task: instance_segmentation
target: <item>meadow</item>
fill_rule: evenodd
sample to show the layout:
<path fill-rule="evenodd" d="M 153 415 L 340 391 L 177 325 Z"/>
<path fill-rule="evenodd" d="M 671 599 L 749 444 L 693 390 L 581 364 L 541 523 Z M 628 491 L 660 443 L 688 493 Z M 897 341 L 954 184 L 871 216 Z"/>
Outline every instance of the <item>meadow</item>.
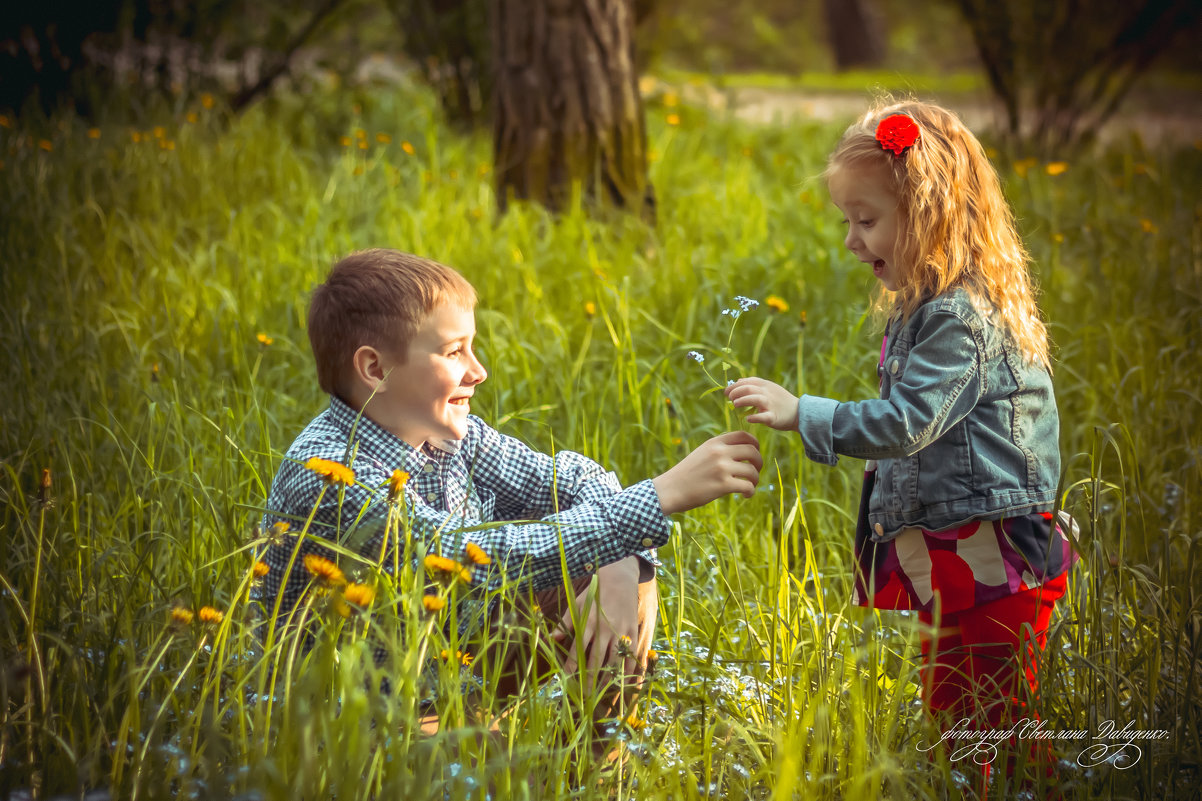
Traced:
<path fill-rule="evenodd" d="M 506 710 L 490 690 L 487 642 L 458 643 L 415 601 L 423 580 L 410 569 L 388 577 L 348 558 L 345 567 L 375 587 L 375 602 L 349 611 L 313 595 L 320 635 L 308 656 L 287 639 L 264 643 L 255 637 L 254 556 L 270 535 L 256 527 L 283 450 L 326 402 L 315 381 L 304 323 L 309 290 L 342 253 L 388 245 L 456 265 L 480 290 L 478 349 L 491 375 L 477 393 L 473 412 L 536 447 L 576 449 L 612 467 L 626 484 L 656 474 L 710 435 L 741 424 L 688 351 L 702 352 L 714 377 L 761 374 L 803 391 L 848 400 L 874 395 L 880 324 L 868 311 L 872 276 L 842 248 L 842 227 L 818 177 L 841 125 L 750 126 L 658 95 L 647 108 L 658 224 L 573 209 L 558 218 L 524 205 L 497 217 L 486 135 L 462 136 L 442 125 L 430 94 L 411 86 L 280 95 L 232 120 L 208 96 L 142 110 L 156 124 L 0 119 L 0 334 L 5 401 L 0 437 L 0 797 L 30 787 L 43 796 L 107 789 L 114 798 L 972 798 L 969 765 L 920 751 L 934 737 L 919 702 L 917 620 L 850 605 L 852 541 L 862 465 L 847 459 L 834 469 L 809 463 L 785 435 L 759 432 L 767 466 L 755 498 L 724 500 L 682 516 L 663 558 L 657 666 L 637 706 L 612 722 L 627 759 L 615 767 L 589 759 L 596 735 L 572 710 L 597 700 L 571 681 L 531 688 L 488 736 L 481 722 Z M 1027 797 L 1132 798 L 1198 798 L 1202 727 L 1202 480 L 1202 142 L 1147 147 L 1134 137 L 1066 162 L 1043 163 L 1017 151 L 994 156 L 1034 262 L 1054 343 L 1063 461 L 1062 506 L 1080 522 L 1080 556 L 1048 647 L 1040 705 L 1051 726 L 1097 733 L 1106 721 L 1167 734 L 1091 760 L 1077 741 L 1055 741 L 1061 763 L 1053 779 L 1028 771 Z M 436 736 L 416 735 L 417 697 L 435 686 L 446 725 Z M 390 643 L 394 693 L 373 691 L 372 638 Z M 734 327 L 723 312 L 738 294 L 762 302 Z M 999 798 L 1018 791 L 1000 779 Z"/>

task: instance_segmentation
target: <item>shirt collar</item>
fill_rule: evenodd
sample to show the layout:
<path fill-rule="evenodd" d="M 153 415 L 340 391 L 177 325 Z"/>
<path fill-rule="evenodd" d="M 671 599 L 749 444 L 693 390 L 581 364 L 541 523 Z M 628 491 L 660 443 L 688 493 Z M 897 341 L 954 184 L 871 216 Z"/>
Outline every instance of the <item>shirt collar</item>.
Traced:
<path fill-rule="evenodd" d="M 448 439 L 428 440 L 422 450 L 414 448 L 403 440 L 377 423 L 365 414 L 360 413 L 336 395 L 330 395 L 330 413 L 334 423 L 347 434 L 348 439 L 353 428 L 361 442 L 369 446 L 373 457 L 380 451 L 399 450 L 402 456 L 402 469 L 412 472 L 419 468 L 432 454 L 427 454 L 426 450 L 437 450 L 449 455 L 456 455 L 462 447 L 464 441 Z M 361 445 L 361 454 L 365 446 Z"/>

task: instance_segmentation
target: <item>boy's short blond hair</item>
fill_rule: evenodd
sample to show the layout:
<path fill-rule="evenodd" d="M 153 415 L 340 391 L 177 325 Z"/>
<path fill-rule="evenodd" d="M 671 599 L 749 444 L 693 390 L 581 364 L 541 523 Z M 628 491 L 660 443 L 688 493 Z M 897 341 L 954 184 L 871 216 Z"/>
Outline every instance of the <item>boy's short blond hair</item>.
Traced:
<path fill-rule="evenodd" d="M 474 308 L 477 298 L 473 286 L 454 269 L 429 259 L 394 250 L 379 248 L 351 253 L 334 265 L 325 281 L 313 290 L 308 317 L 308 331 L 321 388 L 331 395 L 342 395 L 355 352 L 362 346 L 369 346 L 389 353 L 403 362 L 407 356 L 408 347 L 422 320 L 439 305 L 446 303 L 469 309 Z"/>

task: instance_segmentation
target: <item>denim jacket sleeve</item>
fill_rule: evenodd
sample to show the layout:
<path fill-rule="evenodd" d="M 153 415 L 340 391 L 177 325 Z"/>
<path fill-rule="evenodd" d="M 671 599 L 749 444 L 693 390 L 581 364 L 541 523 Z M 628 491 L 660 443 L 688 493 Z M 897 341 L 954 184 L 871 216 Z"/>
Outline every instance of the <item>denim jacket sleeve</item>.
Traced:
<path fill-rule="evenodd" d="M 971 412 L 984 391 L 983 368 L 983 343 L 970 325 L 952 310 L 938 309 L 926 316 L 915 336 L 913 345 L 904 358 L 904 369 L 884 398 L 842 403 L 826 398 L 805 395 L 799 400 L 799 429 L 808 458 L 832 466 L 840 454 L 868 460 L 909 456 L 923 449 Z M 896 369 L 897 362 L 891 357 L 887 369 Z"/>

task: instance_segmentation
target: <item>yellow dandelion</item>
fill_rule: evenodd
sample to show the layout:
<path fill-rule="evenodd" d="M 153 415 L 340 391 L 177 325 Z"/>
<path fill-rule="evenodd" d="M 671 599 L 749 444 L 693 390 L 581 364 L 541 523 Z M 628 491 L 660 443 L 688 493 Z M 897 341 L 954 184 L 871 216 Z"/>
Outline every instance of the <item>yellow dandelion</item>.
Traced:
<path fill-rule="evenodd" d="M 360 139 L 357 145 L 359 150 L 367 150 L 369 146 L 368 141 Z"/>
<path fill-rule="evenodd" d="M 430 554 L 426 556 L 424 560 L 424 564 L 427 569 L 432 572 L 440 572 L 450 574 L 455 574 L 459 572 L 462 566 L 454 560 L 437 555 Z"/>
<path fill-rule="evenodd" d="M 774 295 L 769 295 L 765 301 L 765 305 L 774 311 L 782 313 L 788 311 L 789 307 L 787 302 L 784 299 Z"/>
<path fill-rule="evenodd" d="M 596 304 L 592 301 L 586 301 L 584 305 L 584 311 L 587 317 L 591 318 L 595 316 L 597 309 Z"/>
<path fill-rule="evenodd" d="M 346 602 L 342 596 L 335 596 L 330 603 L 332 609 L 339 615 L 344 618 L 349 618 L 352 611 L 351 607 Z"/>
<path fill-rule="evenodd" d="M 1158 226 L 1152 221 L 1146 218 L 1140 220 L 1140 224 L 1141 228 L 1144 233 L 1153 234 L 1158 232 Z"/>
<path fill-rule="evenodd" d="M 995 148 L 991 147 L 985 147 L 985 154 L 989 160 L 996 160 L 1000 152 Z"/>
<path fill-rule="evenodd" d="M 155 126 L 152 130 L 153 136 L 157 139 L 163 139 L 165 136 L 165 128 L 162 126 Z"/>
<path fill-rule="evenodd" d="M 190 111 L 185 116 L 185 118 L 188 123 L 195 124 L 199 121 L 198 113 Z"/>
<path fill-rule="evenodd" d="M 386 145 L 391 143 L 392 139 L 390 135 L 386 133 L 381 132 L 376 134 L 375 138 L 377 143 L 381 144 Z"/>
<path fill-rule="evenodd" d="M 175 144 L 174 140 L 160 140 L 160 149 L 168 151 L 175 151 Z"/>
<path fill-rule="evenodd" d="M 202 624 L 220 624 L 224 618 L 224 613 L 217 609 L 210 606 L 202 606 L 197 613 L 197 617 Z"/>
<path fill-rule="evenodd" d="M 459 570 L 458 577 L 462 582 L 468 584 L 472 583 L 473 578 L 472 569 L 469 567 L 463 567 Z"/>
<path fill-rule="evenodd" d="M 486 164 L 479 165 L 478 172 L 479 177 L 484 177 L 488 175 L 491 171 L 491 167 Z"/>
<path fill-rule="evenodd" d="M 142 137 L 140 132 L 136 131 L 131 131 L 130 134 L 131 141 L 134 143 L 140 143 Z"/>
<path fill-rule="evenodd" d="M 639 731 L 645 727 L 645 721 L 638 717 L 636 713 L 632 711 L 625 720 L 626 725 L 635 731 Z"/>
<path fill-rule="evenodd" d="M 422 600 L 424 608 L 431 613 L 435 613 L 445 608 L 446 604 L 446 600 L 440 597 L 431 595 L 424 595 Z"/>
<path fill-rule="evenodd" d="M 252 569 L 255 578 L 261 578 L 267 575 L 271 568 L 264 562 L 260 560 L 255 562 Z"/>
<path fill-rule="evenodd" d="M 334 484 L 340 483 L 349 486 L 354 485 L 355 475 L 351 468 L 334 461 L 316 457 L 312 457 L 305 462 L 304 467 L 320 475 L 327 483 Z"/>
<path fill-rule="evenodd" d="M 403 470 L 395 469 L 388 481 L 389 501 L 395 503 L 403 496 L 403 491 L 405 486 L 411 477 L 409 473 Z"/>
<path fill-rule="evenodd" d="M 6 115 L 0 114 L 0 127 L 9 128 L 10 130 L 13 126 L 13 121 Z"/>
<path fill-rule="evenodd" d="M 1134 170 L 1135 174 L 1141 175 L 1145 175 L 1149 173 L 1150 169 L 1149 165 L 1145 163 L 1136 163 L 1134 166 Z"/>
<path fill-rule="evenodd" d="M 261 345 L 266 346 L 270 346 L 274 342 L 273 338 L 262 332 L 259 332 L 256 336 L 257 340 Z"/>
<path fill-rule="evenodd" d="M 339 142 L 342 147 L 349 147 L 351 144 L 351 138 L 345 135 L 339 137 Z"/>
<path fill-rule="evenodd" d="M 465 666 L 470 666 L 473 660 L 472 654 L 459 650 L 452 652 L 447 649 L 440 649 L 439 657 L 445 661 L 456 661 Z"/>
<path fill-rule="evenodd" d="M 152 382 L 157 383 L 159 380 L 160 366 L 157 362 L 152 365 L 151 370 L 151 378 Z"/>
<path fill-rule="evenodd" d="M 1060 244 L 1064 242 L 1064 235 L 1058 232 L 1052 233 L 1052 241 L 1057 244 Z"/>
<path fill-rule="evenodd" d="M 1013 166 L 1015 171 L 1020 178 L 1025 178 L 1030 168 L 1035 166 L 1038 161 L 1034 158 L 1025 158 L 1014 162 Z"/>
<path fill-rule="evenodd" d="M 675 113 L 671 113 L 666 116 L 666 123 L 671 126 L 677 126 L 680 124 L 681 120 L 679 115 Z"/>
<path fill-rule="evenodd" d="M 663 102 L 665 106 L 674 107 L 679 104 L 679 97 L 674 91 L 667 91 L 663 96 Z"/>
<path fill-rule="evenodd" d="M 339 567 L 328 559 L 316 554 L 308 554 L 304 556 L 303 563 L 306 570 L 318 580 L 329 585 L 342 585 L 346 584 L 345 576 Z"/>
<path fill-rule="evenodd" d="M 212 109 L 215 104 L 214 96 L 210 93 L 205 92 L 201 96 L 201 104 L 206 109 Z"/>
<path fill-rule="evenodd" d="M 279 545 L 283 543 L 286 535 L 290 528 L 290 524 L 284 521 L 278 521 L 272 524 L 267 534 L 268 541 L 275 545 Z"/>
<path fill-rule="evenodd" d="M 364 168 L 361 166 L 356 166 L 353 170 L 353 175 L 360 176 L 364 174 Z"/>
<path fill-rule="evenodd" d="M 189 625 L 193 622 L 194 614 L 190 609 L 182 606 L 175 606 L 171 612 L 171 623 L 181 628 Z"/>
<path fill-rule="evenodd" d="M 38 142 L 38 147 L 44 151 L 49 152 L 53 152 L 53 144 L 49 140 L 45 139 L 40 139 Z"/>
<path fill-rule="evenodd" d="M 1050 176 L 1057 176 L 1062 174 L 1067 171 L 1069 166 L 1066 162 L 1060 161 L 1048 163 L 1045 167 L 1046 173 Z"/>
<path fill-rule="evenodd" d="M 807 311 L 803 309 L 800 311 L 799 316 L 800 324 L 804 327 L 807 323 Z"/>
<path fill-rule="evenodd" d="M 88 138 L 93 139 L 99 139 L 101 135 L 100 128 L 88 128 L 87 134 Z"/>
<path fill-rule="evenodd" d="M 371 604 L 375 597 L 375 591 L 371 586 L 364 584 L 352 583 L 347 586 L 344 591 L 344 596 L 346 600 L 361 608 L 365 608 Z"/>
<path fill-rule="evenodd" d="M 469 542 L 465 547 L 466 552 L 470 560 L 475 564 L 484 565 L 490 564 L 492 560 L 477 544 Z"/>
<path fill-rule="evenodd" d="M 411 155 L 415 155 L 415 149 L 413 145 L 407 141 L 402 141 L 401 148 L 406 154 Z"/>

